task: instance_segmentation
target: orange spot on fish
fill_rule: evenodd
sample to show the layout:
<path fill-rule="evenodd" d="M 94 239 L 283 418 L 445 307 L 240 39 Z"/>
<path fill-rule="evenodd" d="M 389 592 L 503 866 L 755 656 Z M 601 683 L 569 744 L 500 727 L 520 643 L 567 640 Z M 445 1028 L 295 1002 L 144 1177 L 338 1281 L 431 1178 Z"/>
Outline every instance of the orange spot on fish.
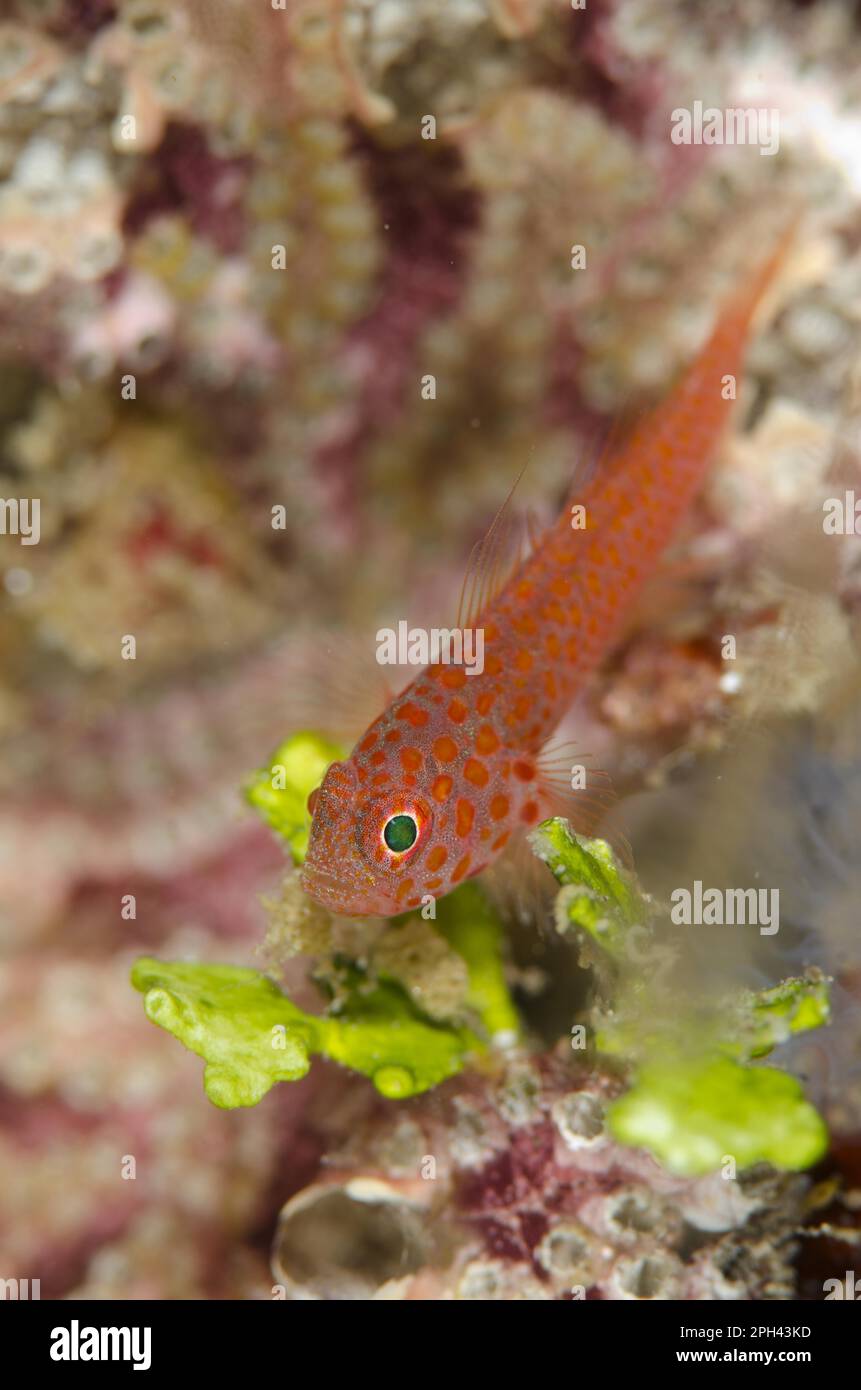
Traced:
<path fill-rule="evenodd" d="M 429 717 L 427 712 L 412 702 L 407 702 L 397 711 L 396 718 L 407 721 L 414 727 L 423 727 L 427 722 Z"/>
<path fill-rule="evenodd" d="M 402 901 L 412 891 L 415 881 L 411 878 L 405 878 L 399 885 L 395 895 L 398 901 Z"/>
<path fill-rule="evenodd" d="M 423 764 L 423 756 L 417 748 L 411 746 L 400 749 L 400 760 L 403 767 L 406 772 L 414 772 L 419 770 Z"/>
<path fill-rule="evenodd" d="M 500 745 L 500 741 L 494 729 L 490 725 L 484 724 L 479 730 L 475 740 L 476 751 L 484 755 L 489 755 L 496 751 Z"/>
<path fill-rule="evenodd" d="M 427 857 L 426 868 L 432 872 L 442 867 L 445 863 L 448 857 L 448 849 L 444 846 L 440 845 L 433 848 Z"/>
<path fill-rule="evenodd" d="M 510 838 L 510 832 L 506 831 L 499 836 L 492 843 L 491 848 L 494 852 L 501 850 L 507 843 Z"/>
<path fill-rule="evenodd" d="M 377 740 L 378 736 L 376 732 L 371 732 L 365 736 L 365 738 L 359 743 L 359 751 L 366 752 L 370 750 L 373 747 Z"/>
<path fill-rule="evenodd" d="M 455 667 L 445 669 L 441 677 L 441 683 L 449 689 L 454 690 L 462 689 L 467 679 L 463 670 Z"/>
<path fill-rule="evenodd" d="M 450 776 L 442 774 L 437 777 L 432 785 L 431 794 L 436 801 L 442 803 L 446 801 L 451 792 L 453 783 Z"/>
<path fill-rule="evenodd" d="M 386 755 L 384 751 L 380 750 L 372 755 L 369 760 L 372 766 L 380 766 L 386 762 Z"/>
<path fill-rule="evenodd" d="M 520 649 L 515 656 L 515 666 L 520 670 L 526 672 L 531 670 L 533 663 L 533 659 L 531 653 L 525 649 Z"/>
<path fill-rule="evenodd" d="M 389 743 L 396 742 L 401 736 L 400 730 L 395 728 L 390 730 L 385 736 L 385 741 Z"/>
<path fill-rule="evenodd" d="M 524 760 L 516 760 L 513 764 L 513 772 L 517 778 L 523 781 L 529 781 L 533 779 L 535 770 L 533 765 Z"/>
<path fill-rule="evenodd" d="M 508 814 L 510 807 L 510 802 L 508 797 L 500 794 L 493 797 L 490 802 L 489 811 L 491 818 L 495 820 L 500 820 L 505 818 Z"/>
<path fill-rule="evenodd" d="M 445 763 L 453 761 L 456 757 L 458 751 L 456 743 L 449 736 L 441 736 L 435 740 L 432 746 L 432 750 L 435 757 L 441 762 Z"/>
<path fill-rule="evenodd" d="M 470 758 L 466 763 L 464 767 L 464 777 L 474 785 L 478 787 L 482 787 L 486 785 L 489 779 L 489 775 L 485 765 L 475 759 Z"/>
<path fill-rule="evenodd" d="M 451 881 L 455 883 L 460 882 L 467 872 L 471 861 L 471 855 L 467 853 L 459 862 L 454 869 L 451 875 Z"/>
<path fill-rule="evenodd" d="M 468 836 L 473 826 L 475 813 L 473 804 L 465 799 L 459 799 L 457 803 L 456 826 L 456 833 L 461 837 Z"/>
<path fill-rule="evenodd" d="M 468 707 L 460 698 L 454 698 L 450 703 L 447 710 L 448 717 L 455 723 L 460 724 L 464 721 L 468 713 Z"/>
<path fill-rule="evenodd" d="M 492 691 L 483 691 L 478 697 L 476 703 L 476 708 L 479 714 L 486 715 L 490 710 L 496 698 L 496 692 Z"/>
<path fill-rule="evenodd" d="M 527 823 L 531 823 L 537 820 L 539 814 L 537 805 L 533 800 L 524 804 L 521 813 L 521 819 Z"/>
<path fill-rule="evenodd" d="M 384 787 L 390 784 L 391 779 L 389 773 L 379 773 L 371 778 L 371 786 Z"/>

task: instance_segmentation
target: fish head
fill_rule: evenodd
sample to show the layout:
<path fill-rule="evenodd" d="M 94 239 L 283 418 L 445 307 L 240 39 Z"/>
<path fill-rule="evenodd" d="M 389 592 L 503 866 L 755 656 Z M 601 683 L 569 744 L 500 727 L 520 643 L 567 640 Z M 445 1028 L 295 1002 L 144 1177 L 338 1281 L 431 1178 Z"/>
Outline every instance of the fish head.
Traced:
<path fill-rule="evenodd" d="M 393 916 L 414 905 L 411 865 L 420 857 L 432 838 L 434 818 L 429 801 L 414 788 L 394 782 L 383 790 L 360 781 L 356 757 L 329 766 L 320 787 L 309 798 L 312 820 L 308 850 L 302 872 L 302 886 L 312 898 L 336 914 L 348 916 Z"/>

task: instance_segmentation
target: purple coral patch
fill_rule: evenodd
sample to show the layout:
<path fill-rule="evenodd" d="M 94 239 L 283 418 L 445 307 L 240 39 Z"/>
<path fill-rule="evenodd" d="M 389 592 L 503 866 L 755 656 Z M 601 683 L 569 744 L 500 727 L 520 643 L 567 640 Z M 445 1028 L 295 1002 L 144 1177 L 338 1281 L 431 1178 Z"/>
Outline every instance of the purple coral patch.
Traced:
<path fill-rule="evenodd" d="M 130 199 L 124 221 L 124 231 L 135 236 L 157 215 L 182 210 L 195 233 L 208 239 L 223 254 L 235 253 L 241 248 L 246 224 L 241 202 L 251 161 L 243 157 L 222 157 L 212 151 L 203 132 L 191 126 L 171 122 L 159 147 L 143 166 L 138 184 Z"/>

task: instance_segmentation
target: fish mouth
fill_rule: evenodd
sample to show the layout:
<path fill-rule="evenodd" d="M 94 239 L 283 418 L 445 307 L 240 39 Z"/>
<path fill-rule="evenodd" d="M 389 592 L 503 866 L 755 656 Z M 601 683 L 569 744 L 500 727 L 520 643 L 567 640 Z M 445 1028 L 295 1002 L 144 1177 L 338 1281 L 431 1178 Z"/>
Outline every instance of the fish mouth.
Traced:
<path fill-rule="evenodd" d="M 310 897 L 336 915 L 354 917 L 387 916 L 396 915 L 401 909 L 397 901 L 383 894 L 369 894 L 341 879 L 337 875 L 306 861 L 301 873 L 301 885 Z"/>

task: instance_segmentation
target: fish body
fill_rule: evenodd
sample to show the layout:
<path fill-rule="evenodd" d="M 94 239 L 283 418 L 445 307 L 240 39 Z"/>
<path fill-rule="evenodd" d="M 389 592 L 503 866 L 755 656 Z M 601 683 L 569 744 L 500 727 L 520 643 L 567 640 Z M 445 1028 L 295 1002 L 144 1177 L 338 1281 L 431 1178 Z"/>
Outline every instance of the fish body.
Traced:
<path fill-rule="evenodd" d="M 540 754 L 586 680 L 614 644 L 632 604 L 693 501 L 729 417 L 734 395 L 727 382 L 739 379 L 750 319 L 782 253 L 782 246 L 725 309 L 709 339 L 666 399 L 642 418 L 633 431 L 609 457 L 576 503 L 585 509 L 585 527 L 573 526 L 573 508 L 567 508 L 525 561 L 474 618 L 484 634 L 484 665 L 480 675 L 440 661 L 424 669 L 369 727 L 347 760 L 332 764 L 313 798 L 313 822 L 302 882 L 310 895 L 340 915 L 393 915 L 439 897 L 488 867 L 517 833 L 532 827 L 547 813 L 548 788 Z"/>

